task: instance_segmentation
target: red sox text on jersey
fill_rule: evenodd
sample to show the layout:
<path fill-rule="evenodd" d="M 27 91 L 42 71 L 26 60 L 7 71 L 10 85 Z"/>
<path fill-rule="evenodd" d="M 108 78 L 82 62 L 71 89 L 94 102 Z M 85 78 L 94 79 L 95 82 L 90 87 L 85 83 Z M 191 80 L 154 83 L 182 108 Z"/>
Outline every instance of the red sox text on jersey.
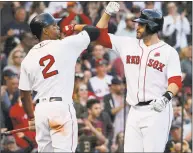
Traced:
<path fill-rule="evenodd" d="M 147 65 L 148 66 L 158 70 L 158 71 L 163 72 L 163 69 L 164 67 L 166 65 L 157 60 L 153 59 L 149 59 Z M 140 60 L 140 56 L 128 55 L 127 55 L 126 59 L 126 63 L 129 64 L 139 64 L 141 59 Z"/>

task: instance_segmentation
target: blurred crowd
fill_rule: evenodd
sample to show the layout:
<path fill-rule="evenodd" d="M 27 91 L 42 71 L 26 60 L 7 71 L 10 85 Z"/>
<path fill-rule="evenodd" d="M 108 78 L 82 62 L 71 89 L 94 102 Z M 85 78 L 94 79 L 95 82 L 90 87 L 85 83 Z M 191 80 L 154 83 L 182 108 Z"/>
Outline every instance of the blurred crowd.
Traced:
<path fill-rule="evenodd" d="M 108 49 L 98 44 L 90 44 L 88 48 L 79 56 L 75 69 L 75 83 L 73 96 L 79 128 L 79 140 L 77 152 L 123 152 L 124 135 L 125 123 L 130 106 L 125 102 L 126 84 L 124 73 L 123 64 L 118 54 L 112 50 L 108 53 Z M 38 14 L 45 12 L 50 12 L 55 18 L 65 18 L 65 24 L 89 24 L 96 25 L 109 2 L 37 2 L 15 2 L 0 2 L 1 14 L 0 59 L 1 57 L 1 102 L 0 113 L 1 133 L 10 130 L 22 128 L 28 126 L 28 119 L 23 109 L 21 100 L 19 95 L 18 84 L 21 63 L 30 50 L 38 41 L 30 32 L 29 25 L 30 21 Z M 156 9 L 163 13 L 165 19 L 163 29 L 159 34 L 160 38 L 175 48 L 180 55 L 183 78 L 183 87 L 173 101 L 174 115 L 168 141 L 165 152 L 180 152 L 183 145 L 183 152 L 191 152 L 192 148 L 191 122 L 192 114 L 192 24 L 192 2 L 134 2 L 129 1 L 127 2 L 119 2 L 121 7 L 120 12 L 112 16 L 109 24 L 108 31 L 114 35 L 136 37 L 135 24 L 132 20 L 140 15 L 140 10 L 145 8 Z M 1 152 L 21 152 L 26 153 L 33 152 L 37 152 L 37 145 L 35 141 L 35 132 L 27 131 L 7 136 L 1 135 Z M 88 54 L 87 50 L 92 50 Z"/>

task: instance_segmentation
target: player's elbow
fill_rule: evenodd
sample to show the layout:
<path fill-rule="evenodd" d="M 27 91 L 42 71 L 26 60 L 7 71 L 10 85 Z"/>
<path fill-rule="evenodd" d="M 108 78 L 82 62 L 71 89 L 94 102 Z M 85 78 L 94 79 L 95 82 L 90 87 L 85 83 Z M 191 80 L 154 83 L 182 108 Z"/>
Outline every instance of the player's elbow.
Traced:
<path fill-rule="evenodd" d="M 88 34 L 90 38 L 90 41 L 94 41 L 97 40 L 100 34 L 100 30 L 97 28 L 93 26 L 88 25 L 84 27 L 83 30 L 85 30 Z"/>

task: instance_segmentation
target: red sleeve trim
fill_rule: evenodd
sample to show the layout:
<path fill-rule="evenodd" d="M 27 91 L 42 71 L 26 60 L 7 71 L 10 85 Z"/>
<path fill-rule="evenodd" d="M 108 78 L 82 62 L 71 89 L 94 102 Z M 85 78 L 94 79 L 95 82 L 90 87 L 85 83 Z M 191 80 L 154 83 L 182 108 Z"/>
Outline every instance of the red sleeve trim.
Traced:
<path fill-rule="evenodd" d="M 84 24 L 91 25 L 92 23 L 90 19 L 84 14 L 81 14 L 79 15 L 81 19 Z"/>
<path fill-rule="evenodd" d="M 107 48 L 111 48 L 112 50 L 112 44 L 110 38 L 108 34 L 108 29 L 106 28 L 99 28 L 100 32 L 100 35 L 98 39 L 97 40 L 98 43 Z"/>
<path fill-rule="evenodd" d="M 182 77 L 180 76 L 173 76 L 175 77 L 170 77 L 168 80 L 168 85 L 172 83 L 175 83 L 179 88 L 180 90 L 182 86 Z"/>

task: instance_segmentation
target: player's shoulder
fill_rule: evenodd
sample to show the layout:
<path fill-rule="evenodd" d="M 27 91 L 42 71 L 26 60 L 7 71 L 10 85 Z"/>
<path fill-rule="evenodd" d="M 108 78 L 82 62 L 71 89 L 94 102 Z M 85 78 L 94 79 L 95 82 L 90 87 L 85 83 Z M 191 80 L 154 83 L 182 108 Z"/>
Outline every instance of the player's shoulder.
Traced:
<path fill-rule="evenodd" d="M 39 43 L 35 45 L 28 51 L 28 52 L 24 59 L 23 60 L 21 64 L 23 65 L 21 66 L 28 65 L 33 61 L 35 56 L 38 56 L 36 55 L 37 53 L 39 48 L 37 47 L 41 44 Z"/>
<path fill-rule="evenodd" d="M 169 45 L 170 44 L 165 43 L 165 44 L 162 48 L 163 51 L 165 56 L 166 56 L 168 60 L 172 58 L 176 58 L 180 56 L 179 55 L 176 49 Z"/>
<path fill-rule="evenodd" d="M 174 53 L 178 54 L 177 50 L 173 47 L 167 43 L 165 41 L 164 44 L 164 50 L 166 50 L 170 55 L 170 53 Z"/>
<path fill-rule="evenodd" d="M 32 50 L 31 48 L 23 60 L 21 64 L 23 65 L 28 63 L 32 58 L 33 53 L 32 52 L 33 48 Z"/>
<path fill-rule="evenodd" d="M 66 37 L 65 37 L 62 39 L 59 40 L 63 41 L 70 41 L 75 39 L 86 38 L 90 38 L 88 34 L 84 29 L 83 31 L 82 31 L 77 34 Z M 74 41 L 73 40 L 73 42 L 74 42 Z"/>
<path fill-rule="evenodd" d="M 134 37 L 122 36 L 118 36 L 110 34 L 111 35 L 109 35 L 113 45 L 114 44 L 115 44 L 121 48 L 124 48 L 136 46 L 139 44 L 139 40 L 138 39 Z"/>
<path fill-rule="evenodd" d="M 47 40 L 40 42 L 31 48 L 31 49 L 28 54 L 28 57 L 35 56 L 40 56 L 38 55 L 44 52 L 51 52 L 55 50 L 60 46 L 59 44 L 60 40 L 59 39 L 57 40 Z"/>

